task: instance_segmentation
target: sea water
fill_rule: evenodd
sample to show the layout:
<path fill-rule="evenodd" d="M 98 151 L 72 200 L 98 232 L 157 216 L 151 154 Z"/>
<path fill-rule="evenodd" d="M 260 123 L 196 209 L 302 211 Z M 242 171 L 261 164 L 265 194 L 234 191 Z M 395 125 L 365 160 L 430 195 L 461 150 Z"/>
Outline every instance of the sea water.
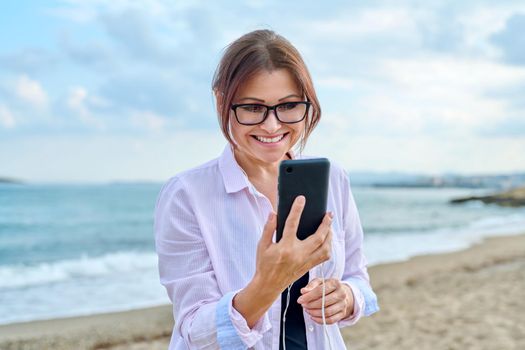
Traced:
<path fill-rule="evenodd" d="M 155 201 L 162 184 L 115 184 L 100 185 L 39 185 L 35 184 L 13 185 L 0 184 L 0 324 L 115 311 L 164 304 L 169 302 L 165 291 L 159 282 L 153 235 L 153 214 Z M 467 247 L 489 235 L 520 233 L 525 231 L 525 208 L 507 208 L 475 202 L 459 205 L 448 204 L 449 199 L 486 191 L 459 189 L 354 187 L 353 192 L 365 233 L 364 250 L 370 264 L 403 260 L 415 255 L 456 250 Z"/>

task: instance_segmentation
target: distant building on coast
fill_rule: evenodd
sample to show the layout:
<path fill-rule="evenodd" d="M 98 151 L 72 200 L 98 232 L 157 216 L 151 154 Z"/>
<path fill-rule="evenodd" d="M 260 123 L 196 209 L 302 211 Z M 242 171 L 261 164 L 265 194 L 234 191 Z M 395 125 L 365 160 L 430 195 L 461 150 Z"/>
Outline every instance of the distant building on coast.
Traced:
<path fill-rule="evenodd" d="M 398 173 L 373 173 L 359 172 L 353 173 L 349 171 L 352 184 L 359 186 L 386 187 L 392 187 L 415 188 L 421 187 L 446 188 L 486 188 L 500 190 L 506 190 L 519 187 L 525 185 L 525 173 L 490 175 L 474 175 L 470 176 L 466 175 L 451 174 L 435 175 L 432 176 L 428 175 L 406 174 Z"/>

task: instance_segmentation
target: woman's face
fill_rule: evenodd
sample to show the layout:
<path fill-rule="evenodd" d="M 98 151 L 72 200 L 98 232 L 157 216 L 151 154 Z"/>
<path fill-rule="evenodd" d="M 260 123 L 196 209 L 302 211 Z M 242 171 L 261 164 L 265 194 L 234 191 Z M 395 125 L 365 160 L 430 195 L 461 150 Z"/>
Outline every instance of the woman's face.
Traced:
<path fill-rule="evenodd" d="M 285 124 L 278 121 L 273 110 L 269 111 L 266 120 L 261 124 L 249 126 L 240 124 L 235 117 L 232 110 L 231 120 L 231 131 L 234 139 L 238 146 L 238 152 L 253 162 L 260 163 L 275 163 L 285 159 L 286 154 L 300 138 L 305 127 L 305 120 L 292 124 Z M 258 73 L 240 87 L 234 99 L 233 104 L 257 103 L 271 106 L 285 102 L 303 101 L 301 90 L 287 69 L 279 69 L 272 71 L 262 71 Z"/>

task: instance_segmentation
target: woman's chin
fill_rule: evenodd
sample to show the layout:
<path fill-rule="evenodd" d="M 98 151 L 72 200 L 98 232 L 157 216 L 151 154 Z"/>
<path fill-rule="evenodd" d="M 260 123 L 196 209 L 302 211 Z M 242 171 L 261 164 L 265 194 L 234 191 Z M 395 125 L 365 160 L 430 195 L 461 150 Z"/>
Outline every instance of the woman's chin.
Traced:
<path fill-rule="evenodd" d="M 268 163 L 272 163 L 279 162 L 284 159 L 287 159 L 286 154 L 290 149 L 287 145 L 283 145 L 278 148 L 266 149 L 262 150 L 258 149 L 252 149 L 250 153 L 254 156 L 261 161 Z"/>

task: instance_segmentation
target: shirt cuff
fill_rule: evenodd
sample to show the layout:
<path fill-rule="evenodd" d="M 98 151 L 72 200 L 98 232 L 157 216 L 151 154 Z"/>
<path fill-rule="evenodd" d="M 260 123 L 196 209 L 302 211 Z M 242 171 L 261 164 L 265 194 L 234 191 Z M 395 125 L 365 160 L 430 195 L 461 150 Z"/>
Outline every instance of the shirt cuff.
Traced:
<path fill-rule="evenodd" d="M 343 282 L 347 283 L 354 288 L 360 292 L 364 299 L 364 308 L 362 312 L 363 316 L 369 316 L 376 312 L 380 309 L 378 304 L 377 297 L 367 281 L 357 277 L 351 277 L 344 280 Z"/>
<path fill-rule="evenodd" d="M 217 305 L 216 312 L 217 341 L 220 349 L 244 350 L 247 348 L 243 341 L 239 336 L 237 331 L 232 322 L 229 312 L 230 306 L 231 308 L 233 298 L 236 292 L 231 292 L 224 295 L 219 301 Z"/>
<path fill-rule="evenodd" d="M 365 306 L 365 300 L 363 295 L 359 289 L 350 282 L 346 281 L 340 281 L 349 286 L 353 295 L 354 301 L 354 308 L 352 314 L 346 318 L 339 321 L 338 325 L 340 328 L 353 325 L 362 317 Z"/>
<path fill-rule="evenodd" d="M 237 331 L 239 336 L 248 348 L 253 347 L 258 341 L 262 339 L 264 333 L 271 329 L 271 325 L 267 311 L 259 320 L 258 320 L 254 326 L 250 329 L 245 319 L 233 306 L 233 297 L 229 309 L 229 315 L 233 325 Z"/>
<path fill-rule="evenodd" d="M 221 349 L 235 350 L 240 349 L 244 349 L 252 347 L 262 338 L 263 334 L 271 328 L 271 324 L 267 313 L 256 323 L 252 329 L 249 328 L 245 319 L 238 311 L 233 308 L 233 298 L 239 291 L 234 291 L 226 294 L 219 300 L 216 313 L 217 335 L 217 340 Z"/>

